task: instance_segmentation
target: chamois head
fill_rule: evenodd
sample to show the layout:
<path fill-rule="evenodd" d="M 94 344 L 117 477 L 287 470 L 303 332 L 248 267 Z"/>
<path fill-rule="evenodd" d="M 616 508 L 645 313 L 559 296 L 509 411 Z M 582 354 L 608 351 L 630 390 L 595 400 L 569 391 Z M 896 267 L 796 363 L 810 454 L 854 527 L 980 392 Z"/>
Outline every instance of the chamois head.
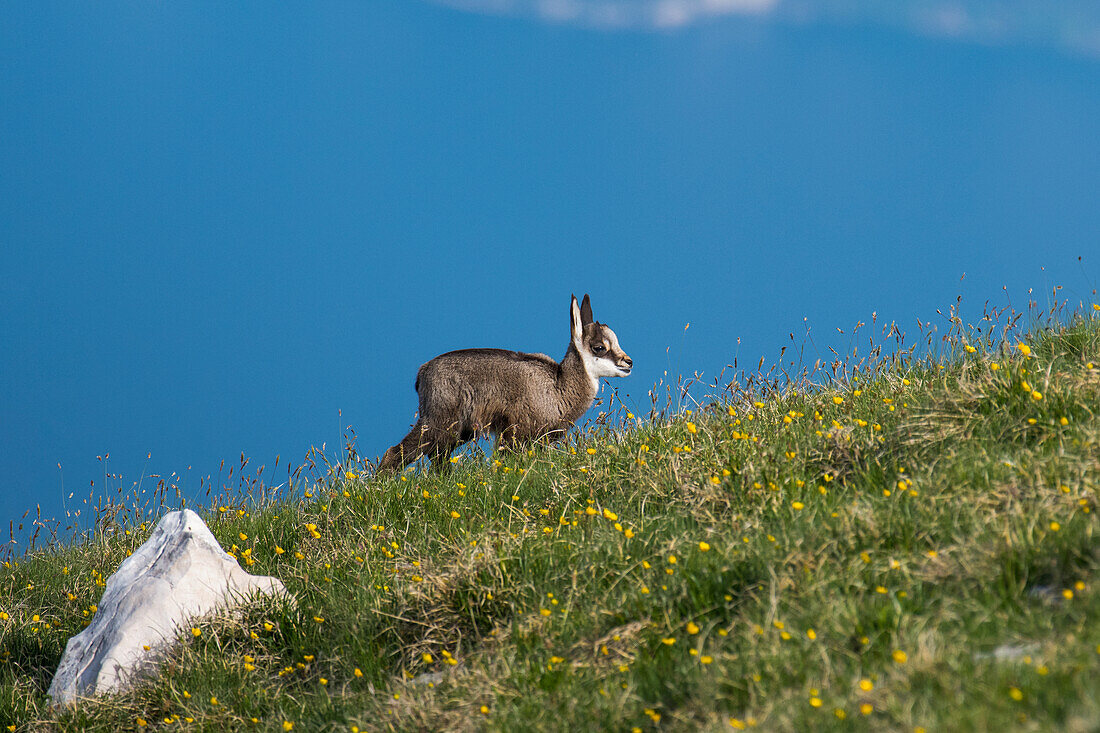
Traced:
<path fill-rule="evenodd" d="M 585 294 L 580 306 L 574 294 L 571 303 L 571 316 L 572 344 L 582 359 L 588 376 L 595 382 L 601 377 L 624 377 L 630 374 L 632 367 L 632 359 L 621 349 L 616 335 L 611 328 L 593 320 L 589 296 Z"/>

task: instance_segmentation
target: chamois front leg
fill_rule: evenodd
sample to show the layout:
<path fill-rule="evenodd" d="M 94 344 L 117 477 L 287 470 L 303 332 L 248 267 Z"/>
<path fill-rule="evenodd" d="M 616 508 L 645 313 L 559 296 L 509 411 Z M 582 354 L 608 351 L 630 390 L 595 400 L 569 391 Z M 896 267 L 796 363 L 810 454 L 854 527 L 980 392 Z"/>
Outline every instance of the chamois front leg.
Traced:
<path fill-rule="evenodd" d="M 513 425 L 509 425 L 500 430 L 496 434 L 496 440 L 495 451 L 504 454 L 509 454 L 514 457 L 520 455 L 520 444 L 521 440 L 518 434 L 518 429 Z"/>
<path fill-rule="evenodd" d="M 568 428 L 556 428 L 545 433 L 542 437 L 549 446 L 559 446 L 563 444 L 568 436 Z"/>
<path fill-rule="evenodd" d="M 537 431 L 529 428 L 525 429 L 516 425 L 511 425 L 503 430 L 498 434 L 497 449 L 503 453 L 509 453 L 517 457 L 525 453 L 532 446 L 539 444 L 550 445 L 566 435 L 566 431 Z"/>

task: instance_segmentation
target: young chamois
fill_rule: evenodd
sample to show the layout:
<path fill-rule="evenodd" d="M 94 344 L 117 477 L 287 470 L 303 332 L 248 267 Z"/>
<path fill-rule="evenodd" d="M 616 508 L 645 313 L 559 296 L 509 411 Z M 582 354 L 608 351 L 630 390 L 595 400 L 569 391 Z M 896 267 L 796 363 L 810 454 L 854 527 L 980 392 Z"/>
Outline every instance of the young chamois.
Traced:
<path fill-rule="evenodd" d="M 575 295 L 570 302 L 571 342 L 560 363 L 541 353 L 526 353 L 497 349 L 470 349 L 453 351 L 438 356 L 419 367 L 415 387 L 419 397 L 419 420 L 401 442 L 387 450 L 379 464 L 379 470 L 399 470 L 427 455 L 434 469 L 443 464 L 457 446 L 484 434 L 495 434 L 501 444 L 511 444 L 543 438 L 558 440 L 591 405 L 598 390 L 600 377 L 624 377 L 632 371 L 632 359 L 620 348 L 616 334 L 609 327 L 594 320 L 587 293 L 579 307 Z"/>

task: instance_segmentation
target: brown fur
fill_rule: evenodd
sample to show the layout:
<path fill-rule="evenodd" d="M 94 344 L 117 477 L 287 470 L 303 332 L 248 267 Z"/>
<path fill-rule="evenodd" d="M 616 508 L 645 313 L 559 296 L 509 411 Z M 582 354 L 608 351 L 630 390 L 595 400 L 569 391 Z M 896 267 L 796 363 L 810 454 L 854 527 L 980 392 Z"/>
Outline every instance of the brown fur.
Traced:
<path fill-rule="evenodd" d="M 443 462 L 458 445 L 485 434 L 496 434 L 502 442 L 513 443 L 543 438 L 560 439 L 593 402 L 598 384 L 589 375 L 575 342 L 571 342 L 561 363 L 543 354 L 518 352 L 498 349 L 471 349 L 447 352 L 420 366 L 416 382 L 419 399 L 419 420 L 401 442 L 387 450 L 379 464 L 379 470 L 398 470 L 426 455 L 435 466 Z M 628 374 L 633 362 L 624 352 L 611 353 L 615 339 L 607 327 L 592 320 L 587 294 L 581 309 L 581 347 L 591 355 L 593 348 L 601 348 Z"/>

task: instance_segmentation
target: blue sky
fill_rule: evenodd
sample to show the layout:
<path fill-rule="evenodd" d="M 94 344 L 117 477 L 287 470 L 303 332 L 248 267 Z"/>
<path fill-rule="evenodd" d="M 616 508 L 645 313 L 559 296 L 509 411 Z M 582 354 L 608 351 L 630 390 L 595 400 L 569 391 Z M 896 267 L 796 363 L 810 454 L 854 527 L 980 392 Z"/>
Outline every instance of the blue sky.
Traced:
<path fill-rule="evenodd" d="M 221 460 L 298 463 L 311 445 L 336 447 L 351 424 L 364 454 L 374 456 L 399 439 L 413 420 L 416 367 L 447 349 L 488 345 L 561 355 L 567 345 L 569 293 L 591 293 L 596 317 L 614 327 L 635 362 L 634 376 L 614 383 L 638 405 L 665 371 L 713 375 L 738 354 L 742 364 L 771 358 L 809 325 L 818 349 L 847 346 L 846 329 L 875 313 L 912 330 L 962 294 L 971 314 L 984 302 L 1005 303 L 1004 286 L 1019 306 L 1056 284 L 1073 300 L 1093 301 L 1100 233 L 1100 59 L 1052 28 L 1083 22 L 1069 37 L 1088 37 L 1088 9 L 1045 21 L 1029 33 L 1029 5 L 998 6 L 1016 31 L 990 36 L 937 32 L 873 11 L 711 13 L 666 27 L 546 20 L 533 4 L 382 2 L 290 6 L 261 3 L 15 4 L 0 25 L 0 527 L 41 503 L 46 514 L 104 487 L 103 454 L 111 453 L 109 485 L 128 487 L 143 475 L 183 473 L 183 492 L 196 496 L 200 476 L 217 475 Z"/>

